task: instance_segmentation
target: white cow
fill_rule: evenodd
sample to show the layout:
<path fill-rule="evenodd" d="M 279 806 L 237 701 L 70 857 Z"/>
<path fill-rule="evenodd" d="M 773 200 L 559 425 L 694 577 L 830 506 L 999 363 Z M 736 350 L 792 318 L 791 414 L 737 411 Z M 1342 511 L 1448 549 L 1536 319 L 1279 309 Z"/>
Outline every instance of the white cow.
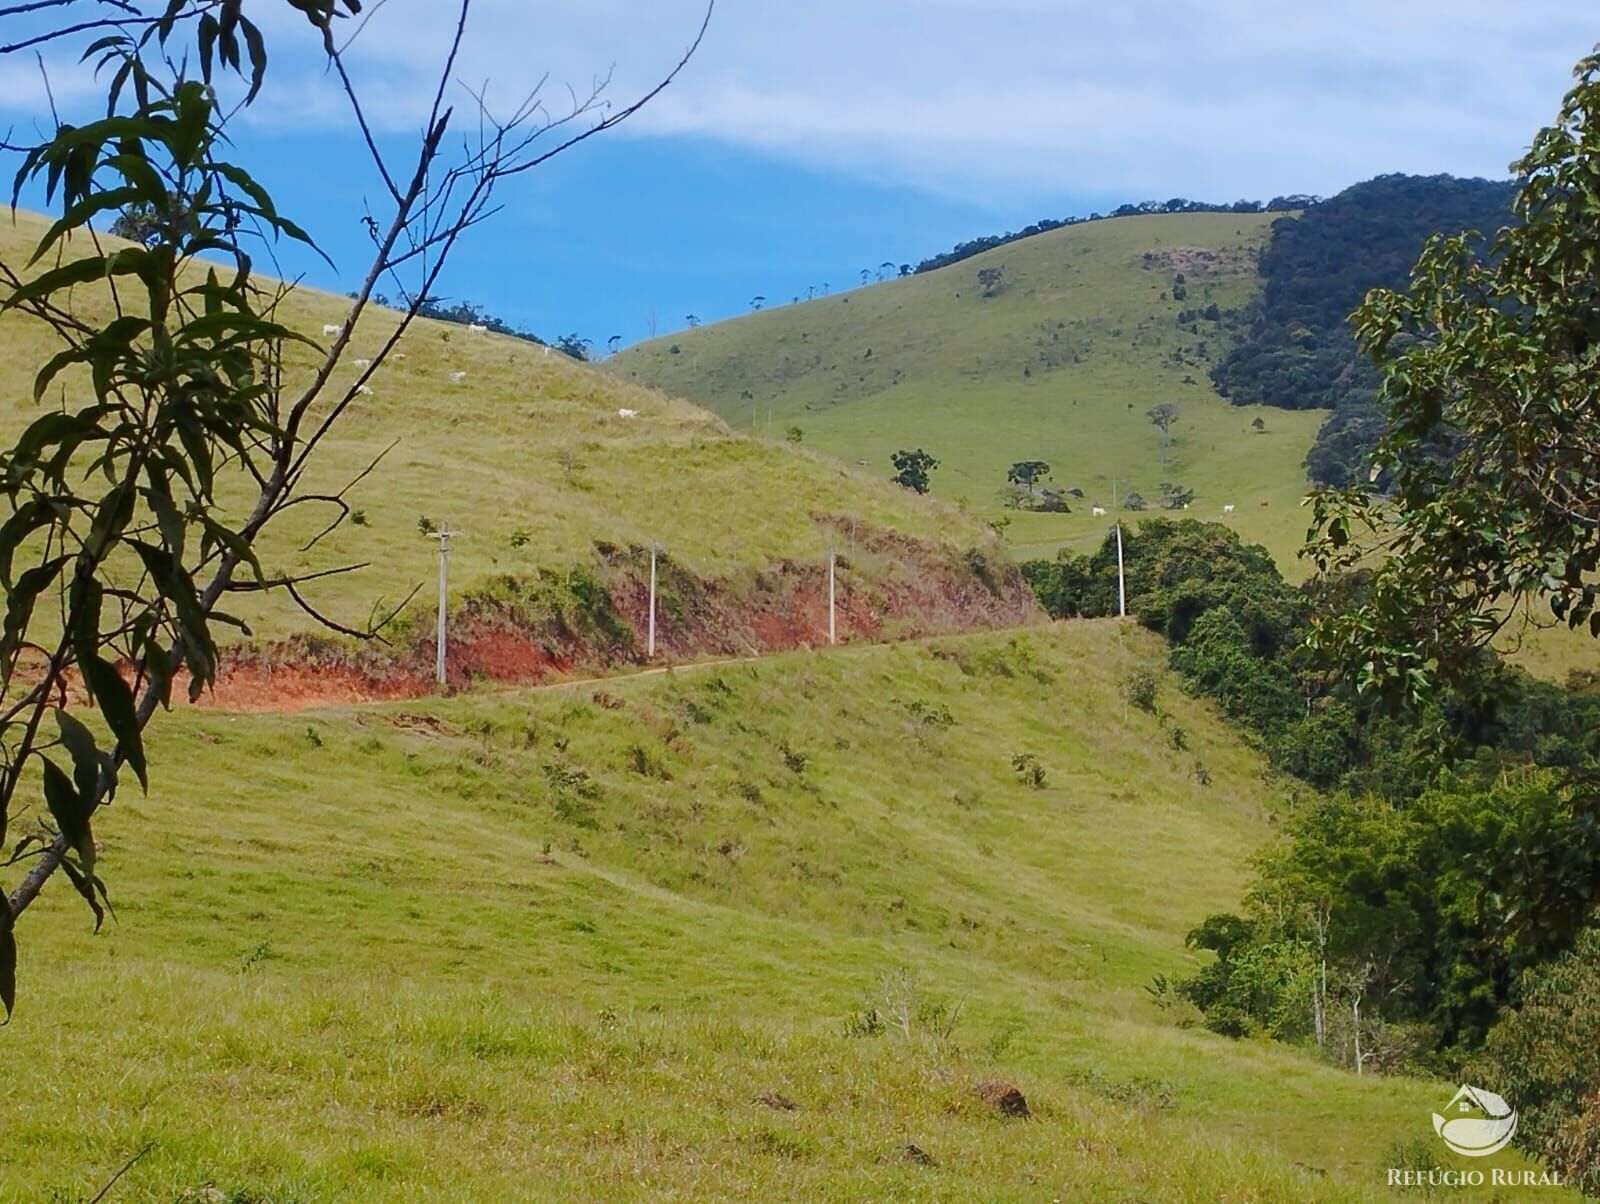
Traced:
<path fill-rule="evenodd" d="M 363 384 L 356 386 L 355 393 L 361 396 L 373 396 L 373 391 L 368 385 Z"/>
<path fill-rule="evenodd" d="M 451 382 L 459 384 L 464 382 L 468 374 L 464 371 L 454 371 L 449 374 L 449 378 Z"/>
<path fill-rule="evenodd" d="M 627 408 L 619 408 L 617 414 L 619 418 L 630 419 L 637 417 L 639 412 L 637 409 Z"/>
<path fill-rule="evenodd" d="M 368 358 L 358 358 L 353 361 L 354 367 L 361 369 L 369 368 L 372 364 L 372 360 Z"/>
<path fill-rule="evenodd" d="M 469 325 L 469 331 L 473 333 L 487 333 L 488 329 L 486 325 L 473 323 Z"/>
<path fill-rule="evenodd" d="M 1225 504 L 1222 508 L 1222 512 L 1225 514 L 1230 514 L 1234 512 L 1235 508 L 1234 504 Z"/>
<path fill-rule="evenodd" d="M 1092 506 L 1092 516 L 1104 516 L 1107 512 L 1105 508 L 1100 506 Z"/>
<path fill-rule="evenodd" d="M 341 324 L 325 324 L 321 327 L 323 336 L 331 336 L 336 337 L 342 334 L 345 327 Z"/>
<path fill-rule="evenodd" d="M 400 352 L 395 352 L 389 357 L 396 362 L 404 362 L 407 358 L 406 353 Z"/>

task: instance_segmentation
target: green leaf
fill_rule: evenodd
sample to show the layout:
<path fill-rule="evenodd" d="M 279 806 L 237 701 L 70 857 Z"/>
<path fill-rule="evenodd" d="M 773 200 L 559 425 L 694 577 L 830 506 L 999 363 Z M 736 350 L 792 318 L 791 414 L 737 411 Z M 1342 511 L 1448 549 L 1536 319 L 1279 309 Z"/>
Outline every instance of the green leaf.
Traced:
<path fill-rule="evenodd" d="M 80 670 L 94 702 L 117 743 L 117 752 L 134 772 L 144 790 L 148 791 L 147 768 L 140 727 L 131 690 L 115 667 L 98 655 L 80 659 Z M 162 670 L 165 666 L 165 656 L 163 652 L 159 657 Z"/>
<path fill-rule="evenodd" d="M 102 771 L 105 766 L 103 757 L 96 745 L 94 736 L 84 724 L 65 709 L 57 707 L 55 714 L 63 745 L 69 752 L 74 765 L 73 784 L 79 796 L 86 800 L 96 800 Z"/>
<path fill-rule="evenodd" d="M 102 899 L 105 899 L 105 890 L 103 882 L 91 872 L 83 870 L 67 858 L 63 858 L 60 864 L 63 871 L 86 902 L 95 916 L 94 932 L 99 933 L 110 904 L 102 905 Z"/>
<path fill-rule="evenodd" d="M 43 781 L 46 803 L 62 834 L 86 867 L 92 869 L 95 854 L 89 820 L 90 810 L 89 801 L 77 793 L 72 782 L 62 770 L 47 758 L 41 758 L 43 767 Z"/>

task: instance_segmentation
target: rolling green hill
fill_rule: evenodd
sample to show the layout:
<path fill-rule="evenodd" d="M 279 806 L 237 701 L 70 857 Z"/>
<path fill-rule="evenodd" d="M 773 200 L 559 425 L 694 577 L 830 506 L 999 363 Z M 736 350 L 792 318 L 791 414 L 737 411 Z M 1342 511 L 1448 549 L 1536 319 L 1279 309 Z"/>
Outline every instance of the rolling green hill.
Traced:
<path fill-rule="evenodd" d="M 23 919 L 20 1010 L 0 1041 L 8 1068 L 0 1199 L 82 1199 L 146 1145 L 115 1198 L 131 1201 L 643 1198 L 1304 1200 L 1388 1198 L 1383 1167 L 1434 1153 L 1428 1114 L 1449 1098 L 1452 1084 L 1349 1074 L 1284 1047 L 1212 1037 L 1144 988 L 1193 965 L 1182 934 L 1204 914 L 1234 905 L 1287 790 L 1212 712 L 1163 675 L 1164 722 L 1121 701 L 1121 679 L 1164 658 L 1151 634 L 1105 622 L 783 657 L 590 684 L 279 717 L 182 710 L 158 726 L 151 797 L 125 793 L 97 827 L 119 921 L 92 937 L 80 904 L 62 883 Z M 1033 1119 L 1005 1120 L 980 1102 L 974 1086 L 996 1077 L 1021 1087 Z"/>
<path fill-rule="evenodd" d="M 992 541 L 992 534 L 950 505 L 911 496 L 881 478 L 798 449 L 732 432 L 710 413 L 659 392 L 625 384 L 575 360 L 514 338 L 473 333 L 460 325 L 420 321 L 327 443 L 306 484 L 311 491 L 339 490 L 387 449 L 387 454 L 346 496 L 358 514 L 309 553 L 302 546 L 333 514 L 310 506 L 265 541 L 263 565 L 292 572 L 367 561 L 366 570 L 309 587 L 316 604 L 344 622 L 362 623 L 379 597 L 394 602 L 435 575 L 434 543 L 419 532 L 419 520 L 446 521 L 465 533 L 452 554 L 452 584 L 460 594 L 507 575 L 520 578 L 598 564 L 597 543 L 622 550 L 660 542 L 679 569 L 705 583 L 750 576 L 792 564 L 821 566 L 830 546 L 858 546 L 885 532 L 915 541 L 897 553 L 857 557 L 855 570 L 864 590 L 923 559 L 946 559 Z M 0 438 L 10 437 L 57 398 L 31 402 L 33 373 L 56 350 L 44 327 L 12 313 L 0 318 Z M 342 322 L 348 302 L 306 289 L 293 294 L 284 311 L 290 324 L 315 336 L 325 323 Z M 250 616 L 263 640 L 306 631 L 311 622 L 279 595 L 263 605 L 253 598 L 234 608 Z M 336 383 L 355 381 L 355 359 L 373 354 L 397 318 L 378 308 L 362 320 Z M 24 213 L 0 231 L 0 256 L 22 263 L 44 228 L 41 218 Z M 101 290 L 84 287 L 74 297 L 79 313 L 104 316 L 110 302 Z M 290 368 L 305 372 L 305 353 Z"/>
<path fill-rule="evenodd" d="M 886 477 L 894 450 L 921 445 L 941 460 L 932 493 L 987 521 L 1010 517 L 1007 539 L 1023 555 L 1051 554 L 1064 543 L 1086 548 L 1099 540 L 1108 523 L 1090 512 L 1135 489 L 1154 506 L 1163 480 L 1194 489 L 1193 515 L 1220 518 L 1224 504 L 1236 506 L 1230 519 L 1246 538 L 1265 543 L 1289 569 L 1305 523 L 1296 508 L 1304 492 L 1303 458 L 1324 415 L 1231 405 L 1215 393 L 1207 372 L 1230 344 L 1228 314 L 1247 305 L 1258 287 L 1256 260 L 1275 214 L 1194 214 L 1123 218 L 1073 226 L 1028 238 L 939 270 L 660 338 L 625 351 L 607 363 L 614 375 L 699 401 L 731 423 L 781 437 L 793 425 L 811 445 Z M 1007 511 L 1001 497 L 1010 464 L 1027 458 L 1049 461 L 1056 485 L 1085 491 L 1069 515 Z M 1145 412 L 1162 402 L 1181 408 L 1167 449 Z M 977 273 L 993 268 L 1004 272 L 1000 289 L 985 297 Z"/>
<path fill-rule="evenodd" d="M 611 373 L 630 383 L 649 384 L 707 405 L 733 425 L 782 439 L 787 427 L 800 427 L 805 443 L 855 464 L 862 472 L 887 477 L 895 449 L 924 447 L 940 459 L 931 494 L 986 522 L 1006 522 L 1005 539 L 1019 559 L 1093 550 L 1105 536 L 1113 494 L 1135 489 L 1154 507 L 1163 479 L 1195 490 L 1188 516 L 1223 521 L 1270 550 L 1289 580 L 1303 579 L 1310 569 L 1297 555 L 1309 521 L 1300 504 L 1308 487 L 1304 462 L 1329 411 L 1229 404 L 1214 389 L 1209 369 L 1225 355 L 1260 288 L 1257 258 L 1278 213 L 1159 215 L 1090 222 L 1036 235 L 935 271 L 678 333 L 629 348 L 606 363 Z M 1600 666 L 1600 646 L 1585 636 L 1518 621 L 1501 644 L 1514 660 L 1551 681 Z M 1006 468 L 1025 458 L 1050 462 L 1055 486 L 1084 490 L 1068 515 L 1006 509 Z M 1168 448 L 1145 414 L 1152 406 L 1170 402 L 1180 409 Z M 994 296 L 983 297 L 978 272 L 1003 268 L 1003 284 Z M 1186 297 L 1172 299 L 1179 271 Z M 1214 302 L 1220 321 L 1203 316 Z"/>

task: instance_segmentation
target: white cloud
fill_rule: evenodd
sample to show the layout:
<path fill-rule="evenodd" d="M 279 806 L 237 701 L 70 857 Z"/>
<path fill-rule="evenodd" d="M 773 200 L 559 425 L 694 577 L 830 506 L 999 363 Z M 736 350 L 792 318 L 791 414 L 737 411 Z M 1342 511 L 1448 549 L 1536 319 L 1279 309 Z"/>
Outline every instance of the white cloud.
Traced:
<path fill-rule="evenodd" d="M 1067 195 L 1264 197 L 1280 191 L 1332 191 L 1358 178 L 1390 170 L 1499 174 L 1555 110 L 1572 65 L 1600 32 L 1569 0 L 1348 0 L 1316 6 L 1264 6 L 1256 0 L 902 0 L 720 0 L 706 44 L 683 78 L 628 126 L 633 135 L 686 134 L 712 138 L 793 160 L 983 202 Z M 479 0 L 456 78 L 491 84 L 491 97 L 504 109 L 549 71 L 545 95 L 555 111 L 615 66 L 610 98 L 623 103 L 669 70 L 698 24 L 701 0 L 592 0 L 585 4 Z M 351 55 L 375 121 L 389 130 L 416 128 L 453 21 L 453 6 L 436 0 L 390 0 L 372 14 Z M 331 83 L 310 63 L 281 57 L 261 120 L 328 122 L 340 110 Z M 270 10 L 278 38 L 304 24 L 280 5 Z M 17 84 L 0 72 L 0 104 Z"/>

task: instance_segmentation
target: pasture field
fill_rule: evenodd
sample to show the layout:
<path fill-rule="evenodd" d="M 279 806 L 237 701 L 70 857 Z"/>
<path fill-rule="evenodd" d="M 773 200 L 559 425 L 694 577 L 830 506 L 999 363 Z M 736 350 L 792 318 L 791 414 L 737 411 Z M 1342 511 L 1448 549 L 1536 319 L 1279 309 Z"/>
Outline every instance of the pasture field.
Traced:
<path fill-rule="evenodd" d="M 1260 285 L 1255 258 L 1279 214 L 1196 214 L 1135 217 L 1080 224 L 1021 240 L 942 269 L 662 337 L 621 352 L 606 367 L 624 382 L 649 384 L 708 406 L 733 426 L 778 439 L 797 425 L 804 441 L 867 474 L 888 476 L 896 449 L 923 447 L 941 459 L 930 492 L 984 523 L 999 523 L 1017 559 L 1094 550 L 1117 515 L 1139 521 L 1112 501 L 1136 489 L 1156 515 L 1162 480 L 1194 490 L 1188 516 L 1226 523 L 1271 552 L 1288 580 L 1304 580 L 1313 567 L 1298 555 L 1309 525 L 1303 459 L 1326 412 L 1232 405 L 1214 392 L 1207 371 L 1229 345 L 1228 316 L 1247 304 Z M 1560 682 L 1573 670 L 1600 671 L 1600 646 L 1583 634 L 1520 627 L 1501 642 L 1513 660 L 1539 675 Z M 1006 508 L 1007 468 L 1027 458 L 1049 462 L 1055 486 L 1084 490 L 1067 515 Z M 1163 402 L 1180 409 L 1167 442 L 1145 414 Z M 1003 285 L 984 297 L 978 272 L 1002 269 Z M 1181 271 L 1186 297 L 1174 299 L 1174 282 Z M 1221 321 L 1203 317 L 1214 303 Z"/>
<path fill-rule="evenodd" d="M 1163 480 L 1194 490 L 1191 516 L 1227 519 L 1249 540 L 1267 545 L 1291 574 L 1306 521 L 1298 506 L 1306 488 L 1302 461 L 1325 414 L 1231 405 L 1215 393 L 1206 370 L 1228 345 L 1227 316 L 1249 303 L 1259 284 L 1255 260 L 1276 214 L 1192 214 L 1128 218 L 1080 224 L 1021 240 L 945 268 L 670 335 L 625 350 L 606 364 L 614 375 L 707 405 L 731 424 L 779 438 L 797 426 L 805 443 L 885 477 L 896 449 L 922 447 L 941 459 L 931 491 L 986 522 L 1010 519 L 1005 535 L 1019 556 L 1050 555 L 1060 546 L 1092 547 L 1108 524 L 1090 511 L 1137 490 L 1154 512 Z M 1069 515 L 1008 510 L 1003 497 L 1009 465 L 1030 458 L 1049 462 L 1057 486 L 1085 491 Z M 1164 402 L 1180 408 L 1168 446 L 1145 413 Z M 1001 269 L 1004 283 L 985 297 L 977 273 Z"/>
<path fill-rule="evenodd" d="M 786 656 L 585 684 L 285 716 L 186 709 L 157 721 L 150 797 L 127 791 L 96 822 L 117 917 L 98 936 L 65 884 L 53 887 L 21 923 L 20 1008 L 0 1039 L 5 1074 L 0 1199 L 82 1200 L 142 1149 L 112 1199 L 270 1201 L 767 1198 L 1281 1200 L 1387 1198 L 1383 1167 L 1432 1141 L 1428 1116 L 1454 1089 L 1443 1082 L 1353 1076 L 1291 1049 L 1210 1036 L 1145 988 L 1194 964 L 1182 935 L 1206 913 L 1236 905 L 1248 858 L 1296 796 L 1210 712 L 1163 675 L 1158 718 L 1122 702 L 1125 674 L 1163 661 L 1159 641 L 1133 627 L 1103 622 Z M 998 1077 L 1023 1089 L 1032 1119 L 1003 1119 L 977 1097 L 975 1085 Z"/>
<path fill-rule="evenodd" d="M 330 436 L 306 481 L 309 492 L 338 491 L 381 455 L 376 467 L 345 495 L 355 514 L 309 552 L 303 545 L 336 514 L 329 507 L 307 506 L 268 537 L 262 550 L 264 569 L 298 572 L 365 563 L 363 571 L 313 582 L 307 595 L 343 623 L 361 624 L 380 601 L 391 606 L 434 576 L 434 545 L 418 527 L 423 517 L 466 532 L 452 552 L 452 585 L 468 591 L 500 575 L 525 576 L 594 561 L 596 540 L 622 548 L 658 541 L 689 571 L 711 578 L 788 560 L 821 562 L 835 534 L 829 520 L 885 529 L 951 548 L 973 547 L 991 533 L 950 505 L 915 497 L 880 478 L 816 454 L 732 431 L 707 411 L 657 392 L 620 383 L 596 369 L 524 341 L 421 320 L 402 343 L 401 358 L 379 370 Z M 14 437 L 24 424 L 62 400 L 58 392 L 33 403 L 33 373 L 58 349 L 43 326 L 15 313 L 0 318 L 0 438 Z M 241 598 L 236 605 L 263 639 L 304 631 L 314 625 L 282 596 Z M 282 315 L 291 326 L 321 341 L 322 326 L 343 321 L 348 300 L 300 289 L 291 295 Z M 394 312 L 373 308 L 358 327 L 335 383 L 354 387 L 360 372 L 354 361 L 372 355 L 395 326 Z M 0 256 L 23 262 L 45 227 L 42 218 L 19 212 L 14 224 L 0 225 Z M 73 298 L 83 315 L 103 314 L 109 303 L 103 291 L 85 286 Z M 304 375 L 311 352 L 301 349 L 292 361 Z"/>

